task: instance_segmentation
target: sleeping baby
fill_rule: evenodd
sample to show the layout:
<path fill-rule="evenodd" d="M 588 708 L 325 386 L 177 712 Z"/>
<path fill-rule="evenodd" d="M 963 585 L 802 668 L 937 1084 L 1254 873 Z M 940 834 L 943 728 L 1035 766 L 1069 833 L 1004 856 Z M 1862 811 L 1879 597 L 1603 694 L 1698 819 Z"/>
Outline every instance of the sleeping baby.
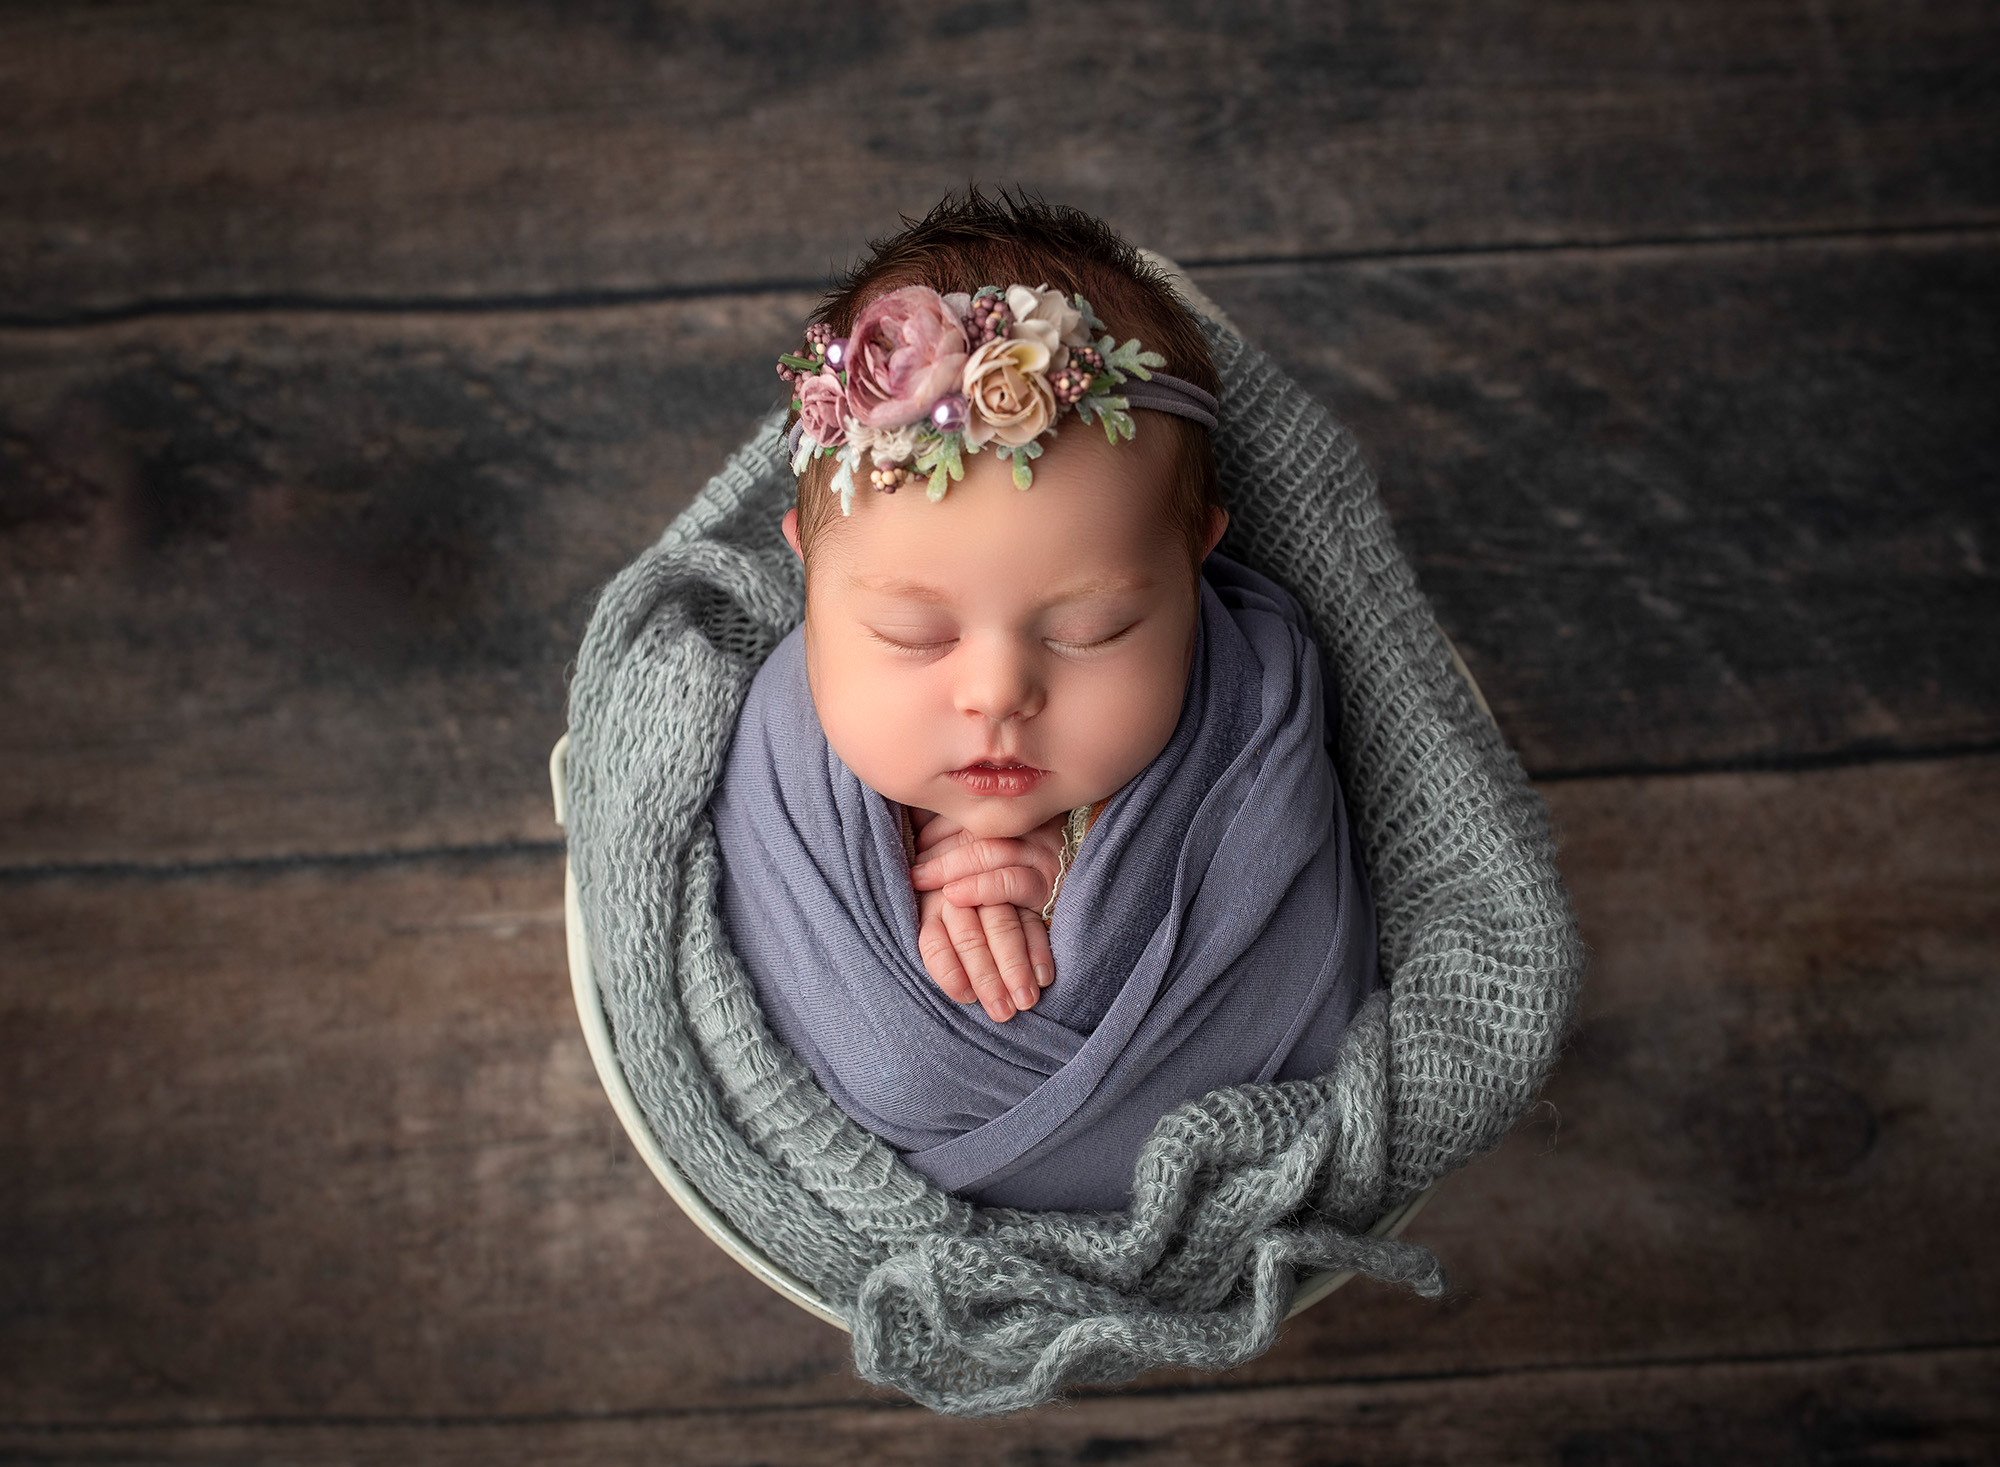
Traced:
<path fill-rule="evenodd" d="M 1165 279 L 1103 224 L 1072 211 L 972 195 L 883 242 L 831 298 L 781 372 L 794 386 L 798 501 L 782 526 L 805 571 L 806 616 L 756 674 L 711 808 L 722 856 L 721 913 L 769 1022 L 841 1107 L 941 1187 L 990 1206 L 1106 1210 L 1126 1205 L 1141 1144 L 1163 1113 L 1214 1088 L 1323 1073 L 1353 1012 L 1377 983 L 1373 912 L 1329 755 L 1337 707 L 1302 612 L 1285 590 L 1213 551 L 1227 525 L 1214 466 L 1215 376 L 1202 334 Z"/>

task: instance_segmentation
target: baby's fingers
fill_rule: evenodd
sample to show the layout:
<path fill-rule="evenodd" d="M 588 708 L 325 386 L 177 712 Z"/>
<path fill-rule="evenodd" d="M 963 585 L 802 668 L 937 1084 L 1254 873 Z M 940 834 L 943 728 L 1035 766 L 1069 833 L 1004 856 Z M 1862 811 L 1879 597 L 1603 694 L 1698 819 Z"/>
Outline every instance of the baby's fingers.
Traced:
<path fill-rule="evenodd" d="M 912 884 L 919 890 L 936 889 L 951 882 L 1006 868 L 1039 866 L 1046 855 L 1040 847 L 1022 839 L 983 838 L 924 852 L 912 870 Z M 1051 859 L 1047 863 L 1051 879 L 1057 864 Z"/>
<path fill-rule="evenodd" d="M 1039 912 L 1046 904 L 1051 891 L 1051 882 L 1045 874 L 1033 867 L 1014 866 L 985 872 L 950 882 L 941 889 L 944 897 L 954 905 L 983 907 L 1009 905 Z"/>
<path fill-rule="evenodd" d="M 953 1002 L 963 1004 L 973 1002 L 976 996 L 975 990 L 960 960 L 944 922 L 942 911 L 927 914 L 920 925 L 918 946 L 926 971 L 944 994 Z"/>
<path fill-rule="evenodd" d="M 1017 908 L 1038 987 L 1045 988 L 1054 981 L 1055 969 L 1049 933 L 1037 910 Z"/>
<path fill-rule="evenodd" d="M 977 909 L 992 957 L 1016 1008 L 1022 1011 L 1034 1007 L 1040 990 L 1020 910 L 1010 905 L 981 907 Z M 1039 926 L 1039 919 L 1030 917 L 1029 921 Z"/>
<path fill-rule="evenodd" d="M 1015 1008 L 990 946 L 980 910 L 954 907 L 947 904 L 942 909 L 943 920 L 953 948 L 987 1014 L 997 1022 L 1005 1022 L 1015 1014 Z"/>

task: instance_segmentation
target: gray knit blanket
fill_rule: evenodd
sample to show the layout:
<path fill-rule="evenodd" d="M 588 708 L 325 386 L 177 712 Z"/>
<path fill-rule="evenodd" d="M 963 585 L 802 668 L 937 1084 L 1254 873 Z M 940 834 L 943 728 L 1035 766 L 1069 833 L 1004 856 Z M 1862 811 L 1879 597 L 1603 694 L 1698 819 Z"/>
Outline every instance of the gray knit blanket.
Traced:
<path fill-rule="evenodd" d="M 1371 1222 L 1498 1142 L 1532 1101 L 1553 1062 L 1581 980 L 1582 955 L 1540 800 L 1457 672 L 1348 433 L 1260 353 L 1222 326 L 1205 322 L 1223 384 L 1216 450 L 1232 524 L 1221 548 L 1295 594 L 1338 681 L 1342 711 L 1336 763 L 1374 891 L 1384 990 L 1362 1005 L 1324 1076 L 1215 1091 L 1166 1115 L 1140 1150 L 1130 1208 L 1115 1215 L 978 1209 L 932 1185 L 835 1106 L 802 1063 L 774 1039 L 721 929 L 716 838 L 707 811 L 754 671 L 803 614 L 801 573 L 777 526 L 794 493 L 777 419 L 768 420 L 656 543 L 607 586 L 589 625 L 571 686 L 568 832 L 584 927 L 621 1065 L 659 1143 L 710 1202 L 777 1262 L 814 1286 L 850 1323 L 858 1372 L 943 1413 L 988 1416 L 1045 1403 L 1076 1384 L 1118 1382 L 1163 1365 L 1226 1369 L 1270 1348 L 1302 1275 L 1339 1267 L 1436 1294 L 1443 1274 L 1425 1249 L 1366 1235 Z"/>

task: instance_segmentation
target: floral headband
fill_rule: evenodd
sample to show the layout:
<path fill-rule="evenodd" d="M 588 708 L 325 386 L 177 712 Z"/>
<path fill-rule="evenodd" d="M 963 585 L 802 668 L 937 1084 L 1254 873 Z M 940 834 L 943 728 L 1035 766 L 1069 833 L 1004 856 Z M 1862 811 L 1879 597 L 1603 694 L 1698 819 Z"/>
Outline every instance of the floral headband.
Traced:
<path fill-rule="evenodd" d="M 848 514 L 864 454 L 870 459 L 872 487 L 888 494 L 923 476 L 932 502 L 963 476 L 963 456 L 990 447 L 1011 463 L 1016 488 L 1032 485 L 1032 464 L 1063 414 L 1073 409 L 1081 422 L 1101 421 L 1110 443 L 1135 437 L 1132 407 L 1170 412 L 1216 428 L 1216 398 L 1198 387 L 1160 371 L 1165 359 L 1132 339 L 1119 346 L 1082 296 L 1015 285 L 942 295 L 924 286 L 907 286 L 879 297 L 862 309 L 848 337 L 838 339 L 824 322 L 810 327 L 801 351 L 779 357 L 778 374 L 795 388 L 792 470 L 799 475 L 814 457 L 835 457 L 839 465 L 831 485 Z"/>

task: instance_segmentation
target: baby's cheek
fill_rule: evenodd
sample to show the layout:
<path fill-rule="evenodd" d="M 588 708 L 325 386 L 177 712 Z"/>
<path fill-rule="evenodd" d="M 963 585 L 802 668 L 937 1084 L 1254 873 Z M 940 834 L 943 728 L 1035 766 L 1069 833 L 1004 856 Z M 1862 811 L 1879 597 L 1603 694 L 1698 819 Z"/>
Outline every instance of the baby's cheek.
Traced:
<path fill-rule="evenodd" d="M 1185 680 L 1179 670 L 1154 658 L 1115 670 L 1105 669 L 1087 682 L 1088 694 L 1071 726 L 1091 750 L 1091 762 L 1098 772 L 1097 782 L 1110 785 L 1098 797 L 1108 794 L 1132 778 L 1157 756 L 1171 737 L 1179 715 Z"/>
<path fill-rule="evenodd" d="M 836 658 L 827 660 L 815 678 L 813 692 L 822 727 L 834 752 L 862 782 L 892 801 L 921 804 L 926 778 L 939 757 L 934 714 L 926 715 L 934 696 L 921 678 L 905 673 L 887 676 L 865 664 L 841 666 Z"/>

